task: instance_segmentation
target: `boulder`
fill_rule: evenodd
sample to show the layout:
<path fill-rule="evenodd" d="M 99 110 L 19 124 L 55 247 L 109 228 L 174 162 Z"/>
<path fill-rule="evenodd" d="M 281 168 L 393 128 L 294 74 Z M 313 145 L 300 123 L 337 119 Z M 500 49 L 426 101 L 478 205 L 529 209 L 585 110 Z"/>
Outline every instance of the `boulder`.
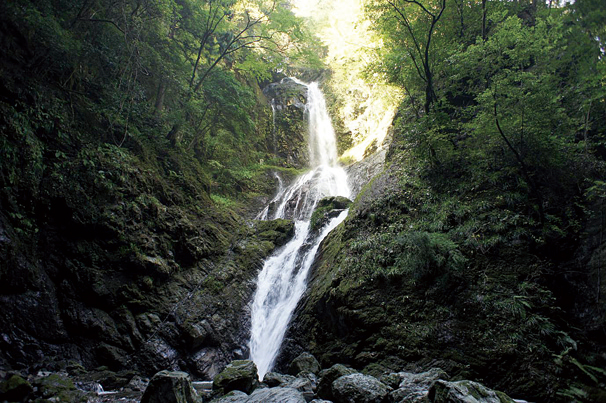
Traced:
<path fill-rule="evenodd" d="M 437 380 L 428 394 L 432 402 L 439 403 L 514 403 L 514 400 L 502 392 L 492 390 L 476 382 L 466 380 L 454 382 L 449 382 L 442 380 Z"/>
<path fill-rule="evenodd" d="M 300 372 L 297 377 L 299 378 L 308 380 L 310 383 L 313 391 L 316 392 L 318 387 L 318 375 L 310 372 Z"/>
<path fill-rule="evenodd" d="M 303 376 L 296 377 L 289 375 L 285 375 L 274 372 L 269 372 L 264 376 L 263 383 L 272 388 L 276 387 L 289 388 L 299 391 L 308 402 L 312 400 L 315 396 L 313 378 L 315 381 L 315 374 L 302 372 Z"/>
<path fill-rule="evenodd" d="M 277 388 L 259 389 L 256 390 L 247 398 L 246 403 L 306 403 L 305 399 L 301 393 L 295 389 L 289 388 L 275 387 Z"/>
<path fill-rule="evenodd" d="M 299 377 L 287 383 L 285 387 L 294 389 L 300 392 L 307 402 L 311 401 L 315 395 L 311 381 L 307 378 L 303 377 Z"/>
<path fill-rule="evenodd" d="M 240 391 L 232 391 L 229 394 L 218 399 L 213 400 L 212 403 L 306 403 L 305 399 L 299 392 L 291 388 L 276 387 L 272 388 L 264 388 L 256 389 L 250 396 Z"/>
<path fill-rule="evenodd" d="M 372 376 L 356 373 L 343 376 L 334 381 L 332 385 L 333 399 L 334 403 L 387 403 L 389 394 L 393 390 Z"/>
<path fill-rule="evenodd" d="M 258 374 L 256 365 L 251 360 L 236 360 L 231 363 L 220 373 L 213 379 L 213 390 L 223 393 L 229 392 L 233 390 L 237 390 L 250 394 L 258 385 Z"/>
<path fill-rule="evenodd" d="M 381 378 L 381 381 L 392 387 L 397 389 L 390 394 L 391 399 L 394 403 L 415 402 L 419 403 L 424 402 L 429 402 L 428 394 L 430 390 L 438 380 L 448 380 L 448 375 L 441 369 L 433 368 L 428 371 L 421 373 L 416 373 L 402 372 L 391 374 Z"/>
<path fill-rule="evenodd" d="M 269 372 L 265 374 L 263 379 L 263 383 L 270 387 L 283 386 L 292 381 L 296 379 L 294 376 L 289 375 L 285 375 L 275 372 Z"/>
<path fill-rule="evenodd" d="M 144 379 L 138 375 L 134 375 L 128 383 L 124 388 L 125 390 L 136 391 L 145 391 L 149 383 L 149 380 Z"/>
<path fill-rule="evenodd" d="M 172 372 L 164 370 L 157 373 L 153 376 L 142 397 L 141 403 L 192 403 L 196 402 L 196 393 L 192 388 L 190 376 L 186 372 L 174 371 Z"/>
<path fill-rule="evenodd" d="M 245 393 L 237 390 L 235 390 L 228 393 L 228 394 L 217 399 L 212 400 L 212 403 L 246 403 L 249 396 Z"/>
<path fill-rule="evenodd" d="M 304 352 L 294 359 L 291 363 L 288 372 L 292 375 L 296 375 L 302 372 L 310 372 L 314 374 L 318 374 L 321 370 L 321 366 L 315 357 L 311 354 L 307 352 Z"/>
<path fill-rule="evenodd" d="M 333 398 L 332 387 L 333 382 L 338 378 L 342 376 L 356 373 L 356 371 L 341 364 L 336 364 L 329 368 L 330 369 L 325 370 L 320 373 L 320 380 L 317 389 L 317 394 L 320 398 L 330 400 Z"/>

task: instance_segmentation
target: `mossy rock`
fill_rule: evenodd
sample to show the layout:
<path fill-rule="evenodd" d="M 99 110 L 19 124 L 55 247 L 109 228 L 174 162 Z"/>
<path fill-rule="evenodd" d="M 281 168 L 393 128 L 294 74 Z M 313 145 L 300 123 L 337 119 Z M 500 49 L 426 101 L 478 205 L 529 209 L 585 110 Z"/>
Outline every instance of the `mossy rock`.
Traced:
<path fill-rule="evenodd" d="M 141 403 L 193 403 L 196 401 L 194 392 L 189 374 L 179 371 L 168 371 L 164 370 L 159 372 L 154 375 L 144 393 Z"/>
<path fill-rule="evenodd" d="M 476 382 L 466 380 L 455 382 L 449 382 L 442 380 L 438 380 L 433 386 L 429 393 L 430 399 L 434 402 L 438 403 L 445 402 L 454 403 L 459 402 L 464 403 L 468 402 L 489 403 L 514 403 L 513 399 L 503 393 L 492 390 Z"/>
<path fill-rule="evenodd" d="M 341 196 L 332 196 L 321 199 L 318 203 L 311 217 L 311 230 L 317 230 L 326 224 L 328 220 L 337 216 L 351 205 L 352 201 L 345 197 Z"/>
<path fill-rule="evenodd" d="M 258 374 L 256 366 L 251 360 L 236 360 L 231 363 L 220 373 L 213 379 L 213 389 L 223 394 L 234 390 L 238 390 L 250 394 L 258 385 Z"/>
<path fill-rule="evenodd" d="M 277 247 L 283 245 L 291 239 L 294 234 L 294 221 L 283 219 L 275 219 L 277 220 L 261 221 L 255 222 L 255 230 L 257 231 L 258 237 L 261 241 L 268 241 L 272 243 Z"/>
<path fill-rule="evenodd" d="M 72 380 L 59 374 L 53 374 L 35 381 L 33 386 L 37 387 L 37 394 L 44 399 L 58 399 L 58 401 L 75 402 L 86 402 L 87 400 L 84 392 L 77 390 Z"/>
<path fill-rule="evenodd" d="M 329 368 L 330 369 L 325 370 L 320 373 L 320 380 L 317 389 L 317 393 L 320 398 L 329 400 L 333 399 L 332 385 L 335 380 L 343 376 L 348 375 L 355 374 L 356 371 L 341 364 L 336 364 Z"/>
<path fill-rule="evenodd" d="M 304 352 L 294 359 L 291 363 L 289 367 L 289 375 L 297 375 L 302 372 L 317 374 L 320 372 L 321 368 L 320 364 L 314 356 L 308 352 Z"/>
<path fill-rule="evenodd" d="M 25 401 L 26 397 L 33 391 L 33 387 L 29 382 L 19 375 L 15 374 L 0 383 L 0 401 Z"/>

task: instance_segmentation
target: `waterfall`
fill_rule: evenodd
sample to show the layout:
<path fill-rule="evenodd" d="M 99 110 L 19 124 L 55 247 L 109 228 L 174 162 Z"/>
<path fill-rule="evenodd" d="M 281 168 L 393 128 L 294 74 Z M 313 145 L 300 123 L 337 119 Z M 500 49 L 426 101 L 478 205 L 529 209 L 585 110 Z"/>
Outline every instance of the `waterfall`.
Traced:
<path fill-rule="evenodd" d="M 279 179 L 280 188 L 270 204 L 275 207 L 271 215 L 268 206 L 259 214 L 258 218 L 267 219 L 287 218 L 295 221 L 295 235 L 287 244 L 266 260 L 257 280 L 257 289 L 254 296 L 251 313 L 251 338 L 249 344 L 251 358 L 257 366 L 260 379 L 270 371 L 277 356 L 294 309 L 305 291 L 308 273 L 320 244 L 330 231 L 346 218 L 347 210 L 329 221 L 319 232 L 310 230 L 310 220 L 314 209 L 320 199 L 329 196 L 351 196 L 345 171 L 337 165 L 337 151 L 335 135 L 323 96 L 317 83 L 306 84 L 294 80 L 307 87 L 306 117 L 308 121 L 309 133 L 308 141 L 310 158 L 310 170 L 296 179 L 290 186 L 284 187 Z"/>

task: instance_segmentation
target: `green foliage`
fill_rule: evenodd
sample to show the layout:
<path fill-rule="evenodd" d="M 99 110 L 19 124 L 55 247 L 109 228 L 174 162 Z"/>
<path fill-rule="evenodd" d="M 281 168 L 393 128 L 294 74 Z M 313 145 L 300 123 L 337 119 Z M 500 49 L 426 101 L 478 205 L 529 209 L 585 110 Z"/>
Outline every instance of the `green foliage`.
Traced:
<path fill-rule="evenodd" d="M 349 259 L 364 271 L 364 274 L 372 278 L 383 277 L 390 279 L 403 279 L 412 283 L 428 281 L 445 274 L 459 271 L 466 260 L 458 249 L 456 244 L 449 239 L 446 234 L 415 231 L 409 231 L 395 234 L 389 232 L 371 236 L 365 239 L 354 242 L 351 247 L 352 254 Z"/>
<path fill-rule="evenodd" d="M 172 148 L 188 159 L 195 156 L 198 165 L 220 184 L 212 190 L 223 193 L 243 184 L 258 170 L 250 167 L 265 157 L 267 111 L 260 106 L 257 80 L 270 80 L 274 71 L 284 68 L 285 59 L 293 60 L 317 47 L 309 32 L 288 7 L 264 0 L 226 0 L 133 2 L 127 1 L 108 4 L 96 1 L 6 1 L 0 7 L 10 33 L 0 54 L 6 62 L 26 65 L 29 77 L 51 84 L 70 107 L 71 114 L 60 113 L 61 119 L 70 115 L 71 124 L 80 124 L 87 128 L 86 132 L 98 134 L 97 140 L 121 147 L 133 147 L 139 151 Z M 178 175 L 178 170 L 168 169 Z"/>
<path fill-rule="evenodd" d="M 211 194 L 211 199 L 216 203 L 222 206 L 227 207 L 233 207 L 234 205 L 234 201 L 226 197 L 224 197 L 220 195 Z"/>
<path fill-rule="evenodd" d="M 378 70 L 386 73 L 389 80 L 404 87 L 408 94 L 399 117 L 396 121 L 396 140 L 411 151 L 435 185 L 452 191 L 455 202 L 468 193 L 481 191 L 500 199 L 477 198 L 499 209 L 474 207 L 465 201 L 460 205 L 485 212 L 479 217 L 466 219 L 459 235 L 466 234 L 464 243 L 475 244 L 484 252 L 503 241 L 502 235 L 509 234 L 519 239 L 531 239 L 537 243 L 563 238 L 580 229 L 579 210 L 571 205 L 583 202 L 579 190 L 587 185 L 586 178 L 594 174 L 601 164 L 591 154 L 602 155 L 604 127 L 596 121 L 605 117 L 602 64 L 599 47 L 584 31 L 583 23 L 578 17 L 559 9 L 533 11 L 499 3 L 489 3 L 486 12 L 490 23 L 484 35 L 467 25 L 458 26 L 476 33 L 470 36 L 456 29 L 459 22 L 452 18 L 453 8 L 447 9 L 437 29 L 441 32 L 432 55 L 437 100 L 431 112 L 419 115 L 419 104 L 416 100 L 422 83 L 415 83 L 414 72 L 403 59 L 407 52 L 389 51 L 379 61 Z M 391 18 L 380 27 L 398 50 L 399 41 L 414 45 L 407 30 L 399 31 L 393 26 L 403 23 Z M 388 76 L 400 68 L 414 77 Z M 439 226 L 429 230 L 449 230 L 442 219 Z M 473 3 L 470 10 L 480 5 Z M 412 9 L 407 15 L 414 16 Z"/>

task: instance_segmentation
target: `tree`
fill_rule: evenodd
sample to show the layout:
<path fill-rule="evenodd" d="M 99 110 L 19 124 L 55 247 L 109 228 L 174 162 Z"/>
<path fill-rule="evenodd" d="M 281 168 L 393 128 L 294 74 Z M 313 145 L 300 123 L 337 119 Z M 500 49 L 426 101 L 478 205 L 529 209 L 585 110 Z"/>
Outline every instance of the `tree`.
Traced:
<path fill-rule="evenodd" d="M 438 24 L 446 9 L 446 0 L 426 0 L 425 4 L 419 0 L 380 0 L 373 3 L 370 9 L 376 13 L 381 20 L 382 32 L 388 35 L 390 30 L 394 30 L 396 38 L 391 39 L 402 46 L 409 57 L 413 67 L 419 78 L 423 81 L 425 94 L 424 109 L 427 114 L 430 110 L 431 106 L 437 99 L 434 82 L 434 60 L 435 56 L 432 51 L 432 41 Z M 398 26 L 394 28 L 389 21 L 396 21 Z"/>

